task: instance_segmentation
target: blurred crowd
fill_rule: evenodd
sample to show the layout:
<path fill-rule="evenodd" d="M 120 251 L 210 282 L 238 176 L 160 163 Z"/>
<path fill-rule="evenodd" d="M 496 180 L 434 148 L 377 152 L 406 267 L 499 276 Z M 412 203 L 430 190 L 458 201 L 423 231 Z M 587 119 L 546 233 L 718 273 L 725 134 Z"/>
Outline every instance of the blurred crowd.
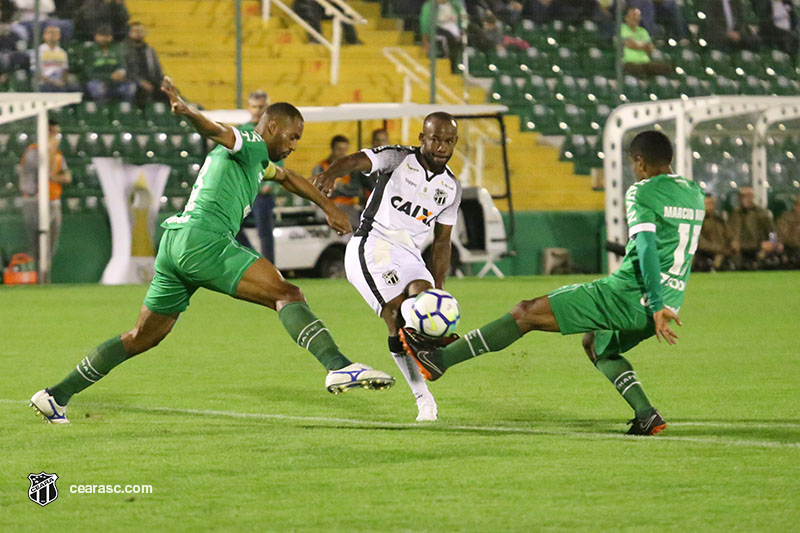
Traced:
<path fill-rule="evenodd" d="M 772 211 L 756 205 L 753 187 L 741 187 L 738 196 L 738 206 L 729 213 L 717 208 L 717 198 L 708 194 L 705 199 L 705 207 L 706 213 L 694 259 L 693 270 L 698 271 L 779 269 L 782 268 L 800 268 L 800 194 L 795 199 L 792 208 L 782 213 L 775 222 Z"/>
<path fill-rule="evenodd" d="M 110 100 L 135 102 L 141 106 L 152 100 L 165 100 L 159 88 L 163 74 L 157 53 L 146 41 L 146 28 L 141 22 L 131 21 L 124 0 L 40 0 L 39 9 L 40 46 L 33 50 L 36 15 L 34 0 L 1 0 L 0 5 L 0 84 L 11 84 L 10 90 L 37 89 L 43 92 L 62 92 L 83 91 L 88 99 L 101 103 Z"/>

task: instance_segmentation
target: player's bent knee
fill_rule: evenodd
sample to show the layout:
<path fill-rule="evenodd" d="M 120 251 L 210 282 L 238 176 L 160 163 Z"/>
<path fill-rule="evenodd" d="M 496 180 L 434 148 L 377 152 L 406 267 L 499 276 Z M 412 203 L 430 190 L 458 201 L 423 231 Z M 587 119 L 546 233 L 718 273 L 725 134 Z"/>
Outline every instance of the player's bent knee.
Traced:
<path fill-rule="evenodd" d="M 300 288 L 291 284 L 286 283 L 281 290 L 281 294 L 277 300 L 285 303 L 300 302 L 305 302 L 305 296 Z"/>

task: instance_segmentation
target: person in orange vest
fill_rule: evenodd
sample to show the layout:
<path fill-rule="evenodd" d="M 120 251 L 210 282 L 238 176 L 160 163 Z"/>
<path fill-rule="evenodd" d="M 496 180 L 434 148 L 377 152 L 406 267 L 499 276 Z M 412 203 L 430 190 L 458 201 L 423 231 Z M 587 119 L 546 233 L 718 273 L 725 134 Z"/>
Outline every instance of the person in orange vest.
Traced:
<path fill-rule="evenodd" d="M 369 179 L 357 171 L 338 178 L 329 196 L 338 207 L 348 215 L 353 228 L 358 228 L 362 208 L 362 200 L 373 187 L 370 183 Z M 335 135 L 331 140 L 330 145 L 331 151 L 328 157 L 317 164 L 312 171 L 312 177 L 328 169 L 331 164 L 338 159 L 347 155 L 349 151 L 350 145 L 348 138 L 343 135 Z"/>
<path fill-rule="evenodd" d="M 28 147 L 21 158 L 19 174 L 19 187 L 23 197 L 22 208 L 28 253 L 38 260 L 39 255 L 38 233 L 39 229 L 38 188 L 38 179 L 39 157 L 38 146 L 35 142 Z M 60 232 L 62 219 L 60 198 L 63 186 L 72 182 L 72 177 L 63 154 L 59 149 L 61 134 L 60 126 L 57 121 L 50 119 L 48 130 L 50 222 L 50 259 L 54 256 Z"/>

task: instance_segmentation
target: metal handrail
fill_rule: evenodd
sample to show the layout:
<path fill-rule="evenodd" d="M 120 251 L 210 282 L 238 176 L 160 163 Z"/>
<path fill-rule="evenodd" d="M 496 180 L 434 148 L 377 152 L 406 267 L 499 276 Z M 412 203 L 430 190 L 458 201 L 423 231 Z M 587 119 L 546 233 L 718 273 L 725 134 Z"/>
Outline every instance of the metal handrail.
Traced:
<path fill-rule="evenodd" d="M 490 130 L 479 125 L 471 127 L 463 136 L 467 139 L 467 152 L 457 149 L 453 152 L 464 164 L 465 171 L 461 178 L 466 183 L 471 183 L 474 172 L 474 183 L 479 186 L 483 186 L 483 166 L 485 159 L 485 144 L 498 144 L 496 139 L 501 133 L 497 130 Z M 382 51 L 384 56 L 393 63 L 398 73 L 404 76 L 403 103 L 412 103 L 412 83 L 429 89 L 429 83 L 425 80 L 430 78 L 430 72 L 403 49 L 395 47 L 385 47 Z M 468 104 L 467 100 L 460 96 L 439 80 L 436 80 L 437 98 L 443 100 L 443 103 L 460 104 Z M 401 137 L 404 143 L 409 141 L 410 118 L 404 117 L 401 124 Z M 468 155 L 474 145 L 475 155 L 474 159 Z"/>
<path fill-rule="evenodd" d="M 330 83 L 335 86 L 338 82 L 339 74 L 342 27 L 342 23 L 347 23 L 352 25 L 367 24 L 367 20 L 343 0 L 315 0 L 324 10 L 326 15 L 333 17 L 333 29 L 331 41 L 327 39 L 281 0 L 262 0 L 262 21 L 267 22 L 270 16 L 271 7 L 273 3 L 290 18 L 327 49 L 331 53 L 330 76 Z"/>

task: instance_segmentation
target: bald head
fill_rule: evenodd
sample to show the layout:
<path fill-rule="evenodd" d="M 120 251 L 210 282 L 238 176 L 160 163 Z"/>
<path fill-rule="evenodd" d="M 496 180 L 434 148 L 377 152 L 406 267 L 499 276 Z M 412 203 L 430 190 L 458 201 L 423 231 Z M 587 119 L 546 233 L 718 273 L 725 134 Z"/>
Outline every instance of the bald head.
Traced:
<path fill-rule="evenodd" d="M 455 118 L 447 112 L 434 112 L 425 117 L 422 131 L 419 136 L 420 146 L 420 152 L 427 169 L 438 174 L 444 171 L 446 165 L 452 155 L 458 139 L 458 127 Z"/>

